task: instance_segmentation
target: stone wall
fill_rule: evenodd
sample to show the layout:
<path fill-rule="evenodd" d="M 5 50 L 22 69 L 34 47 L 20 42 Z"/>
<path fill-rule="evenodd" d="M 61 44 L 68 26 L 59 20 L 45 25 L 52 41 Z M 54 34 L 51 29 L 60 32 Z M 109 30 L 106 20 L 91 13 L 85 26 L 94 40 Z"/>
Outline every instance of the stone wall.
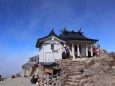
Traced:
<path fill-rule="evenodd" d="M 60 76 L 56 76 L 55 78 L 50 78 L 52 79 L 47 78 L 47 74 L 45 78 L 44 79 L 42 75 L 42 84 L 44 84 L 46 86 L 49 84 L 49 86 L 114 86 L 115 84 L 115 64 L 114 66 L 111 62 L 114 60 L 110 57 L 106 56 L 101 56 L 103 57 L 96 57 L 84 59 L 70 60 L 64 59 L 66 60 L 56 60 L 57 63 L 60 64 L 59 66 L 61 69 L 62 70 Z M 42 86 L 41 84 L 40 86 Z"/>

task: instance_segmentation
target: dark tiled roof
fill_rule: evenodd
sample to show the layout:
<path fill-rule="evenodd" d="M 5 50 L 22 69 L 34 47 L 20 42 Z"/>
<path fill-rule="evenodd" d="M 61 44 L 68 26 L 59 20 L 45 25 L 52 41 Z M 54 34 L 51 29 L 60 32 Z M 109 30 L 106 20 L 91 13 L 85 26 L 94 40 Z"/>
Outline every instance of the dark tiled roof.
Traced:
<path fill-rule="evenodd" d="M 57 63 L 53 62 L 41 62 L 40 64 L 46 67 L 50 67 L 58 65 Z"/>
<path fill-rule="evenodd" d="M 94 43 L 98 41 L 97 39 L 93 39 L 85 37 L 83 34 L 84 33 L 80 31 L 82 30 L 78 30 L 78 32 L 74 32 L 74 30 L 72 31 L 67 31 L 65 28 L 64 30 L 60 30 L 63 32 L 59 35 L 61 36 L 57 36 L 54 32 L 53 29 L 49 34 L 49 35 L 42 38 L 40 38 L 37 40 L 36 47 L 39 48 L 42 43 L 43 43 L 45 39 L 51 36 L 54 36 L 58 38 L 59 39 L 63 40 L 65 42 L 71 42 L 75 41 L 73 42 L 78 41 L 89 41 L 90 43 L 90 41 Z"/>
<path fill-rule="evenodd" d="M 70 31 L 64 30 L 66 31 L 62 31 L 61 35 L 60 33 L 60 38 L 66 41 L 72 41 L 72 40 L 76 41 L 74 40 L 78 41 L 76 40 L 87 41 L 94 41 L 95 42 L 99 40 L 93 39 L 88 38 L 83 35 L 83 32 L 79 31 L 78 32 Z"/>
<path fill-rule="evenodd" d="M 37 56 L 33 56 L 28 59 L 36 58 L 39 58 L 39 55 L 35 55 Z"/>
<path fill-rule="evenodd" d="M 25 68 L 28 69 L 32 67 L 33 66 L 35 65 L 31 63 L 24 63 L 26 64 L 22 65 L 22 68 L 25 69 Z"/>
<path fill-rule="evenodd" d="M 58 37 L 55 33 L 53 29 L 49 34 L 49 35 L 42 38 L 39 38 L 37 41 L 36 46 L 37 48 L 41 46 L 40 45 L 44 42 L 45 39 L 51 36 L 54 36 L 59 39 L 63 41 L 65 40 L 62 40 L 59 36 Z"/>

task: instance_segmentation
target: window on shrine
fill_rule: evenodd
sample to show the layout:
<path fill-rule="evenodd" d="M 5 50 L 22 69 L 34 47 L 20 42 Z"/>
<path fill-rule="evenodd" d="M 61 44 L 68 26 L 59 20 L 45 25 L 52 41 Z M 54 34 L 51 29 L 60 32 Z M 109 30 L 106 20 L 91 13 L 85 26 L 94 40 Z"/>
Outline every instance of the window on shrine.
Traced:
<path fill-rule="evenodd" d="M 51 50 L 54 50 L 54 44 L 51 44 Z"/>

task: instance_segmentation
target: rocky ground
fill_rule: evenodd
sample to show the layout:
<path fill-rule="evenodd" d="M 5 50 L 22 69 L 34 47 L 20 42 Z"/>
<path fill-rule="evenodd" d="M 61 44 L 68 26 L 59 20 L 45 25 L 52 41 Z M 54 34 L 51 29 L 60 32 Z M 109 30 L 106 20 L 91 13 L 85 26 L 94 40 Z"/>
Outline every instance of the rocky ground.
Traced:
<path fill-rule="evenodd" d="M 66 69 L 68 74 L 64 85 L 65 86 L 115 86 L 115 60 L 111 57 L 105 55 L 105 56 L 89 58 L 84 59 L 70 60 L 64 60 L 59 62 L 61 65 L 62 70 Z M 0 86 L 36 86 L 35 84 L 31 84 L 30 79 L 31 78 L 15 78 L 13 79 L 8 79 L 4 81 L 2 81 L 0 82 Z M 82 68 L 84 71 L 82 74 L 80 71 Z"/>
<path fill-rule="evenodd" d="M 64 86 L 115 86 L 115 66 L 114 62 L 115 63 L 113 59 L 111 58 L 113 57 L 103 56 L 101 57 L 95 57 L 87 59 L 76 60 L 74 61 L 70 61 L 68 65 L 68 71 L 69 71 L 67 80 L 66 81 Z M 80 69 L 83 69 L 84 71 L 81 75 L 80 73 Z"/>
<path fill-rule="evenodd" d="M 21 78 L 8 79 L 0 82 L 0 86 L 37 86 L 35 84 L 31 84 L 30 79 L 31 78 L 23 78 L 19 77 Z"/>
<path fill-rule="evenodd" d="M 79 84 L 81 84 L 81 86 L 115 86 L 115 65 L 112 63 L 113 61 L 112 57 L 104 56 L 106 57 L 95 57 L 92 59 L 90 59 L 84 62 L 86 62 L 86 68 L 83 70 L 86 71 L 82 74 L 82 78 Z"/>

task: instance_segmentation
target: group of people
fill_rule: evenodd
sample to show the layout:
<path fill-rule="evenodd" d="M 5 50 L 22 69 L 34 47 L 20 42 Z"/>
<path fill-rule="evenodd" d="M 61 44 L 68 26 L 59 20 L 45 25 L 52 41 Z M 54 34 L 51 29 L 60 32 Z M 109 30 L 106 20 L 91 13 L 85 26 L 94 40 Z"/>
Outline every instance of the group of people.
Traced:
<path fill-rule="evenodd" d="M 62 59 L 66 59 L 70 58 L 70 53 L 69 46 L 68 48 L 67 46 L 63 48 L 62 57 Z M 99 57 L 100 53 L 100 44 L 98 42 L 96 50 L 96 56 Z"/>

